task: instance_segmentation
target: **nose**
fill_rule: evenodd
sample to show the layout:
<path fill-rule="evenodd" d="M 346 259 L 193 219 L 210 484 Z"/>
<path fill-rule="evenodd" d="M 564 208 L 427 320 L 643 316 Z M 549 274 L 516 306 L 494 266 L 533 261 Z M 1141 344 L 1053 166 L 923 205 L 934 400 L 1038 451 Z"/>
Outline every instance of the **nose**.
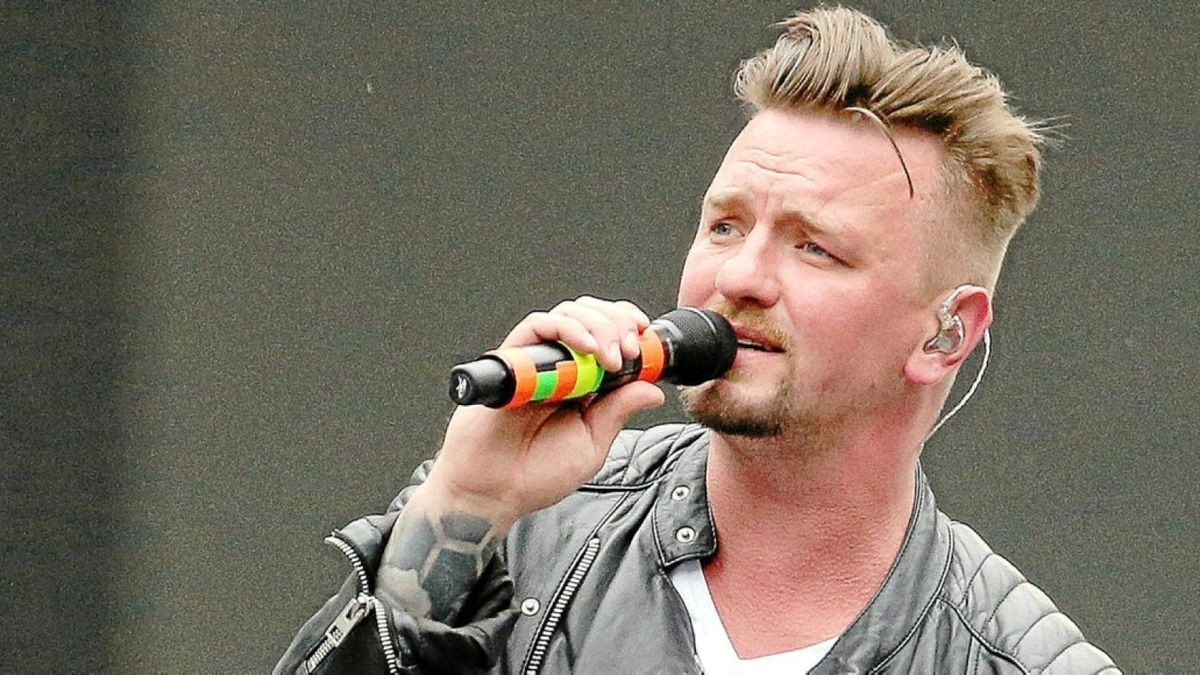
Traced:
<path fill-rule="evenodd" d="M 780 287 L 778 279 L 776 255 L 770 246 L 771 240 L 766 227 L 755 227 L 744 239 L 736 252 L 722 263 L 716 276 L 716 290 L 734 304 L 770 307 L 779 300 Z"/>

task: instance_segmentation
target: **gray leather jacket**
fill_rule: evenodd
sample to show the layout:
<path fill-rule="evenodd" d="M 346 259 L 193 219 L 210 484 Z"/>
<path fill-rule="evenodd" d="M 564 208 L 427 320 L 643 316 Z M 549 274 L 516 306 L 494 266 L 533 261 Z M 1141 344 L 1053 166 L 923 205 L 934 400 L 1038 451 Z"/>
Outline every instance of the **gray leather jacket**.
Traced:
<path fill-rule="evenodd" d="M 326 539 L 345 552 L 356 569 L 341 589 L 301 630 L 277 666 L 276 673 L 392 672 L 433 673 L 700 673 L 687 611 L 666 574 L 679 561 L 711 556 L 718 546 L 704 486 L 709 432 L 696 425 L 669 425 L 621 433 L 599 475 L 560 503 L 521 520 L 508 535 L 502 552 L 485 572 L 454 626 L 411 617 L 371 595 L 375 571 L 392 525 L 412 486 L 395 499 L 387 515 L 359 519 Z M 1085 641 L 1077 627 L 1040 591 L 969 529 L 938 511 L 924 475 L 916 475 L 914 511 L 899 556 L 879 592 L 811 673 L 1120 673 L 1107 654 Z M 428 462 L 414 473 L 413 486 L 426 476 Z"/>

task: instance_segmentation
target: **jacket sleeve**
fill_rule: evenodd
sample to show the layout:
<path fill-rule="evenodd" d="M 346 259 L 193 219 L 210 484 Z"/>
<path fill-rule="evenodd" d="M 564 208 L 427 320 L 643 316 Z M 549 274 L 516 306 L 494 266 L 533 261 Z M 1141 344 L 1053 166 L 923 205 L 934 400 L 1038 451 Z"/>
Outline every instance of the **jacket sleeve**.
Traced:
<path fill-rule="evenodd" d="M 426 478 L 432 459 L 417 467 L 408 486 L 395 498 L 385 514 L 360 518 L 325 539 L 344 553 L 354 569 L 336 594 L 303 625 L 274 669 L 275 674 L 392 673 L 475 673 L 489 670 L 500 658 L 519 614 L 513 603 L 513 586 L 502 554 L 494 556 L 471 591 L 455 625 L 415 617 L 394 606 L 374 593 L 374 579 L 391 529 L 412 492 Z"/>

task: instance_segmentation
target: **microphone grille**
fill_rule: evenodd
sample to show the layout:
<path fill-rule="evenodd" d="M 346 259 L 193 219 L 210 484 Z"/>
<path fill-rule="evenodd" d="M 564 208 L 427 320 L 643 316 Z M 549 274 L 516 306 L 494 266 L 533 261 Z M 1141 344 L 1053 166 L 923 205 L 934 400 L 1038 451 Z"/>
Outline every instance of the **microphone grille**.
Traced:
<path fill-rule="evenodd" d="M 737 345 L 736 335 L 728 321 L 722 316 L 710 310 L 687 307 L 670 311 L 655 320 L 655 324 L 662 322 L 674 328 L 669 337 L 672 365 L 667 379 L 677 384 L 688 386 L 699 384 L 719 377 L 731 367 L 736 355 Z"/>

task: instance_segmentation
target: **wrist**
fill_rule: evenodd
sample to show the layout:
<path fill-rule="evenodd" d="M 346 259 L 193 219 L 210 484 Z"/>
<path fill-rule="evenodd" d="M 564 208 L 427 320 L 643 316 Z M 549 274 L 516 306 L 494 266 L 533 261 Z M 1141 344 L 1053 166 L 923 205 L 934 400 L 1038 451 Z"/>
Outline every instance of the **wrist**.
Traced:
<path fill-rule="evenodd" d="M 496 498 L 467 491 L 437 479 L 433 475 L 414 492 L 405 509 L 415 509 L 434 515 L 452 514 L 469 516 L 484 520 L 491 524 L 491 538 L 500 538 L 504 536 L 519 517 L 513 507 Z"/>

